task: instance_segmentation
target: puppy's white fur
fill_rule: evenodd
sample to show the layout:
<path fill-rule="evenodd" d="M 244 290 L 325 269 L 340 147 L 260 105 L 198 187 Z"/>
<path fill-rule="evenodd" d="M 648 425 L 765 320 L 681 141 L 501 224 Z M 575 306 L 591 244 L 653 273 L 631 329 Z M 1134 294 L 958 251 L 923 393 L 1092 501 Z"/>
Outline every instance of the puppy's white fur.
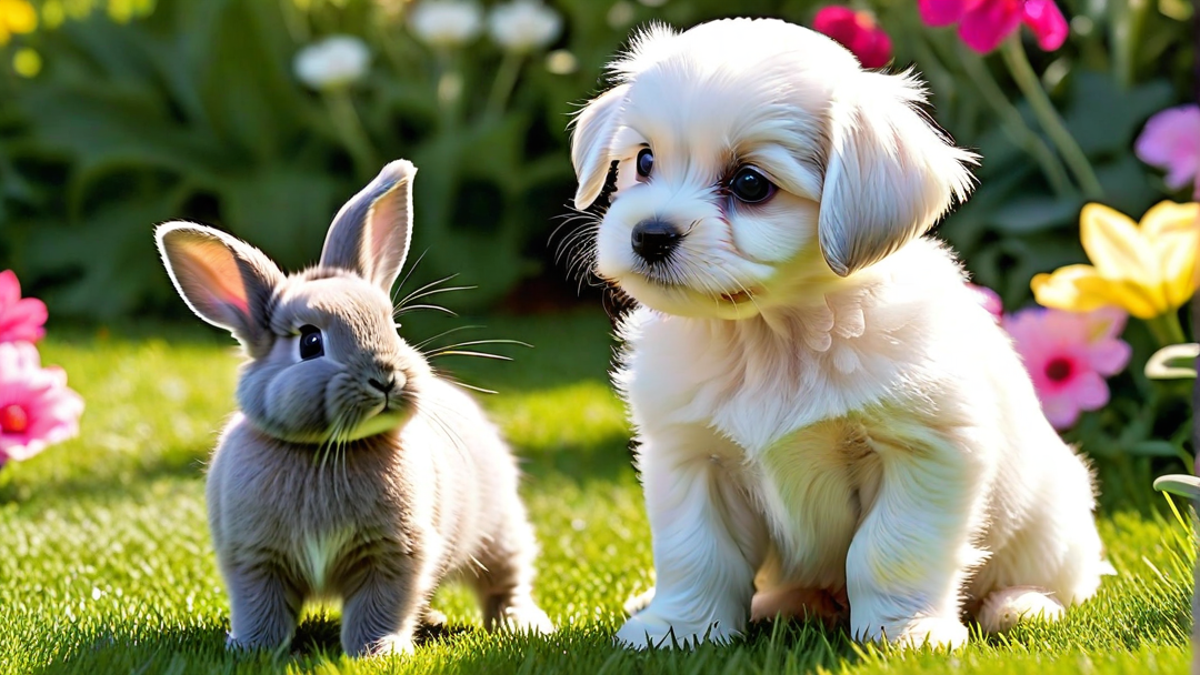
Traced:
<path fill-rule="evenodd" d="M 962 270 L 944 246 L 922 235 L 969 187 L 971 155 L 952 146 L 915 109 L 924 96 L 914 78 L 862 70 L 849 52 L 822 35 L 781 21 L 736 19 L 706 23 L 680 34 L 659 26 L 637 35 L 630 51 L 611 66 L 618 84 L 586 107 L 577 119 L 571 152 L 579 179 L 578 208 L 596 200 L 611 162 L 618 162 L 618 185 L 597 235 L 597 270 L 643 304 L 621 326 L 626 352 L 614 380 L 627 401 L 640 443 L 638 460 L 653 537 L 657 587 L 650 603 L 618 632 L 618 639 L 633 647 L 727 639 L 744 629 L 757 590 L 759 614 L 794 611 L 785 598 L 848 597 L 851 630 L 858 638 L 957 646 L 968 639 L 960 612 L 981 605 L 989 594 L 1016 586 L 1037 587 L 1067 606 L 1095 594 L 1103 566 L 1090 471 L 1046 422 L 1028 376 L 1007 338 L 966 287 Z M 667 259 L 651 265 L 633 252 L 633 225 L 650 217 L 675 224 L 683 237 Z M 749 164 L 780 188 L 761 204 L 741 204 L 721 183 Z M 654 151 L 652 174 L 640 178 L 634 164 L 642 147 Z"/>

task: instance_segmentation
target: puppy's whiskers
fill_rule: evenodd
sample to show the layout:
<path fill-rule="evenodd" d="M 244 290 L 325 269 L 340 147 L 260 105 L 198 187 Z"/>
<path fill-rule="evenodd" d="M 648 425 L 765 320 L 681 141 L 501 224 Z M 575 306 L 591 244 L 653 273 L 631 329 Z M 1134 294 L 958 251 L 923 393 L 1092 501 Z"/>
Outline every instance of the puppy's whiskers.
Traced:
<path fill-rule="evenodd" d="M 713 260 L 712 268 L 722 273 L 736 285 L 740 291 L 754 306 L 757 312 L 762 315 L 762 307 L 757 304 L 754 293 L 749 290 L 733 273 L 729 271 L 718 261 Z"/>

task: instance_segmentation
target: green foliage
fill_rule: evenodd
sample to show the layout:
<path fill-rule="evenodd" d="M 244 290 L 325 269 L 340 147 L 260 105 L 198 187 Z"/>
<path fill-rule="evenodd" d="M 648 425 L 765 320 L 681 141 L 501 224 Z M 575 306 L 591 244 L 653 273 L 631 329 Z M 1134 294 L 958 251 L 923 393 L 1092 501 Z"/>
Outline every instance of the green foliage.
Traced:
<path fill-rule="evenodd" d="M 529 275 L 565 276 L 565 269 L 550 270 L 550 233 L 574 191 L 566 128 L 572 111 L 602 87 L 602 67 L 635 26 L 658 18 L 680 27 L 727 15 L 774 16 L 809 25 L 820 0 L 689 1 L 559 0 L 549 3 L 564 16 L 564 33 L 545 50 L 516 58 L 485 37 L 452 49 L 435 50 L 420 42 L 395 9 L 419 5 L 391 0 L 161 0 L 155 3 L 108 2 L 108 15 L 95 13 L 14 38 L 7 48 L 32 47 L 44 55 L 45 69 L 34 79 L 19 79 L 0 62 L 0 268 L 15 267 L 29 291 L 46 299 L 54 316 L 110 320 L 146 313 L 183 315 L 151 244 L 153 223 L 184 218 L 215 224 L 255 244 L 292 270 L 314 262 L 332 213 L 388 159 L 407 156 L 421 168 L 415 184 L 415 255 L 424 255 L 413 275 L 418 284 L 456 274 L 456 283 L 480 287 L 459 304 L 468 311 L 495 306 Z M 953 30 L 923 26 L 912 0 L 866 1 L 895 43 L 894 71 L 911 66 L 929 82 L 933 115 L 957 142 L 981 154 L 976 194 L 938 227 L 979 283 L 998 290 L 1010 311 L 1030 303 L 1030 277 L 1085 258 L 1078 237 L 1079 208 L 1097 199 L 1137 218 L 1153 203 L 1169 197 L 1158 171 L 1140 164 L 1130 148 L 1149 115 L 1187 99 L 1192 58 L 1186 2 L 1061 1 L 1073 27 L 1069 41 L 1053 54 L 1028 47 L 1039 82 L 1099 183 L 1099 196 L 1090 193 L 1008 68 L 1002 53 L 983 57 L 967 50 Z M 1191 462 L 1188 413 L 1177 386 L 1147 381 L 1139 367 L 1158 345 L 1142 325 L 1133 321 L 1124 336 L 1135 348 L 1129 372 L 1112 381 L 1112 405 L 1086 416 L 1067 437 L 1106 461 L 1123 462 L 1138 476 Z M 364 39 L 373 58 L 363 80 L 317 92 L 300 83 L 292 63 L 301 49 L 332 33 Z M 68 4 L 84 11 L 96 2 Z M 511 93 L 503 84 L 515 72 Z"/>
<path fill-rule="evenodd" d="M 44 54 L 45 69 L 34 79 L 0 79 L 0 263 L 12 266 L 48 300 L 54 313 L 108 319 L 148 310 L 177 309 L 151 251 L 151 224 L 184 216 L 216 224 L 252 241 L 291 268 L 312 262 L 332 213 L 385 160 L 405 155 L 422 169 L 416 185 L 416 251 L 429 251 L 416 278 L 426 280 L 461 273 L 460 282 L 481 286 L 470 302 L 476 307 L 494 304 L 522 278 L 543 272 L 552 219 L 565 213 L 574 186 L 565 133 L 570 113 L 600 87 L 602 66 L 634 26 L 656 17 L 682 27 L 732 13 L 809 22 L 818 0 L 754 0 L 735 7 L 710 0 L 646 3 L 567 0 L 551 3 L 565 18 L 565 34 L 552 45 L 567 62 L 551 70 L 540 53 L 519 59 L 515 91 L 501 107 L 490 101 L 508 58 L 486 37 L 454 50 L 435 51 L 421 44 L 408 28 L 399 1 L 165 0 L 155 3 L 108 3 L 109 10 L 20 37 L 9 49 L 28 44 Z M 930 82 L 935 115 L 959 142 L 983 154 L 977 195 L 940 227 L 981 282 L 1000 290 L 1010 308 L 1027 301 L 1029 276 L 1082 258 L 1074 228 L 1084 194 L 1039 170 L 1038 143 L 1043 164 L 1055 154 L 1016 87 L 997 69 L 999 57 L 983 59 L 963 48 L 953 31 L 922 26 L 909 0 L 874 0 L 871 4 L 896 44 L 896 70 L 911 64 Z M 1164 195 L 1161 179 L 1131 156 L 1132 140 L 1149 114 L 1186 98 L 1191 49 L 1180 4 L 1111 2 L 1066 2 L 1074 27 L 1069 43 L 1056 53 L 1036 55 L 1043 82 L 1100 179 L 1106 203 L 1136 215 Z M 366 78 L 346 91 L 317 93 L 305 88 L 293 74 L 292 59 L 303 46 L 333 32 L 359 36 L 371 47 L 372 67 Z M 150 12 L 148 17 L 117 23 L 110 19 Z M 460 95 L 438 93 L 449 83 Z"/>
<path fill-rule="evenodd" d="M 229 654 L 223 649 L 229 609 L 211 549 L 203 505 L 202 465 L 232 405 L 236 358 L 225 335 L 153 325 L 107 337 L 56 330 L 42 346 L 46 361 L 63 365 L 88 403 L 81 437 L 0 471 L 0 581 L 0 621 L 8 631 L 0 646 L 0 672 L 73 673 L 510 673 L 999 673 L 1184 673 L 1189 659 L 1188 631 L 1194 546 L 1189 529 L 1159 509 L 1131 510 L 1127 505 L 1154 497 L 1147 482 L 1124 487 L 1104 481 L 1101 532 L 1118 575 L 1106 578 L 1098 596 L 1054 626 L 1024 626 L 1006 638 L 978 639 L 960 654 L 887 653 L 857 646 L 842 633 L 800 623 L 753 628 L 748 639 L 730 647 L 706 646 L 694 652 L 631 653 L 614 648 L 610 638 L 621 622 L 623 600 L 651 585 L 651 549 L 640 489 L 630 463 L 624 410 L 610 390 L 605 373 L 610 347 L 605 316 L 592 312 L 526 320 L 488 318 L 486 334 L 531 342 L 533 349 L 508 348 L 516 363 L 441 360 L 466 382 L 502 390 L 484 401 L 523 460 L 523 491 L 543 548 L 535 594 L 561 630 L 547 639 L 485 634 L 479 627 L 479 613 L 466 589 L 450 585 L 434 601 L 450 617 L 450 632 L 421 646 L 412 658 L 366 661 L 348 660 L 339 649 L 337 608 L 312 607 L 290 653 Z M 423 327 L 406 337 L 419 341 L 441 327 Z"/>

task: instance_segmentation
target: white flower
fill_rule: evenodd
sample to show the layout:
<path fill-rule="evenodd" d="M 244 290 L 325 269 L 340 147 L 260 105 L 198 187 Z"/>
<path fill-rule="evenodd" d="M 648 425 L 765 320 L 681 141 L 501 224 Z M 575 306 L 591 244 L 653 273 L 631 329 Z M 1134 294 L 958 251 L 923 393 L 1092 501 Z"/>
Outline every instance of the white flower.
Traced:
<path fill-rule="evenodd" d="M 489 15 L 489 29 L 492 39 L 504 49 L 514 52 L 526 52 L 545 47 L 554 41 L 562 30 L 562 17 L 553 9 L 545 6 L 538 0 L 515 0 L 506 4 L 496 6 Z"/>
<path fill-rule="evenodd" d="M 345 35 L 331 36 L 307 46 L 298 53 L 294 60 L 294 69 L 297 76 L 303 83 L 315 89 L 327 89 L 345 85 L 360 79 L 366 74 L 371 54 L 366 44 L 357 37 Z"/>
<path fill-rule="evenodd" d="M 482 29 L 483 15 L 479 5 L 469 0 L 425 0 L 412 9 L 410 15 L 410 28 L 417 38 L 434 47 L 455 47 L 466 43 L 478 36 Z"/>

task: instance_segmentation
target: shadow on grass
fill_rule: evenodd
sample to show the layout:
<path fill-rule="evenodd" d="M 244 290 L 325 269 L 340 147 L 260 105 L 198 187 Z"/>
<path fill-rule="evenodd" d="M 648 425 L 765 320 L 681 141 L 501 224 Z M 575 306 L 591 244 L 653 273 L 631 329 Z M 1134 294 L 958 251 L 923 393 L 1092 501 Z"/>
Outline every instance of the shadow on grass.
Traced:
<path fill-rule="evenodd" d="M 59 504 L 62 497 L 101 499 L 126 499 L 146 484 L 162 479 L 203 479 L 206 459 L 212 448 L 197 447 L 184 449 L 173 449 L 169 452 L 142 455 L 136 463 L 122 465 L 110 472 L 89 473 L 85 475 L 74 473 L 59 477 L 39 478 L 28 483 L 13 475 L 0 473 L 0 504 L 13 503 L 35 506 L 44 498 L 48 508 Z"/>
<path fill-rule="evenodd" d="M 546 637 L 486 633 L 479 626 L 463 625 L 424 629 L 418 635 L 416 653 L 397 662 L 372 663 L 348 658 L 340 648 L 340 621 L 327 615 L 311 616 L 302 622 L 290 646 L 273 651 L 231 652 L 225 649 L 226 626 L 215 624 L 169 627 L 148 635 L 144 629 L 120 627 L 62 636 L 62 644 L 41 646 L 56 653 L 47 665 L 33 672 L 39 675 L 110 673 L 175 673 L 394 672 L 402 662 L 412 672 L 513 673 L 579 672 L 598 673 L 694 673 L 705 664 L 723 663 L 723 672 L 812 673 L 858 662 L 862 655 L 843 632 L 832 632 L 817 623 L 765 622 L 751 625 L 745 639 L 724 647 L 708 644 L 690 650 L 664 649 L 637 652 L 616 647 L 605 629 L 568 627 Z"/>

